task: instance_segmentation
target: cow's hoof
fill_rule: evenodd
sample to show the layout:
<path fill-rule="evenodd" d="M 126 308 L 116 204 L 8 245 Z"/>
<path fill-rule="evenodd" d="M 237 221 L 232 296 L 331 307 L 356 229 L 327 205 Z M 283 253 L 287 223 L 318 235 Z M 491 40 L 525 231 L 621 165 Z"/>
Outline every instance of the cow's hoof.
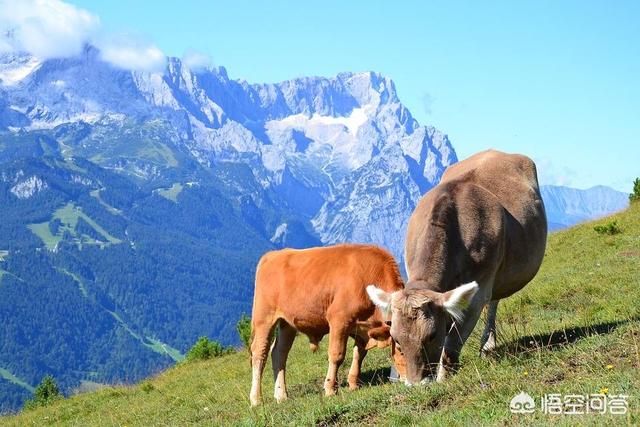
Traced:
<path fill-rule="evenodd" d="M 495 352 L 494 349 L 488 349 L 490 350 L 482 349 L 480 352 L 480 356 L 483 358 L 491 358 L 495 356 Z"/>
<path fill-rule="evenodd" d="M 260 399 L 250 398 L 250 402 L 252 407 L 255 407 L 260 405 L 261 404 L 261 400 Z"/>
<path fill-rule="evenodd" d="M 282 403 L 288 399 L 288 396 L 286 395 L 275 395 L 274 397 L 277 403 Z"/>

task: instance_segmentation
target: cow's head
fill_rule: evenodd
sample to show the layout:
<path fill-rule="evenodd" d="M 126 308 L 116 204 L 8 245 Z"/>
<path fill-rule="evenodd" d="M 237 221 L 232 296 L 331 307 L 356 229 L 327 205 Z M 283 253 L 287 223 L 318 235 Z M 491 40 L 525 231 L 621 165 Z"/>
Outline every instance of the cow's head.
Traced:
<path fill-rule="evenodd" d="M 476 282 L 472 282 L 458 287 L 450 291 L 442 293 L 424 289 L 411 289 L 408 284 L 407 288 L 391 293 L 382 290 L 373 285 L 367 286 L 367 291 L 371 300 L 380 308 L 391 313 L 390 335 L 399 348 L 406 361 L 406 384 L 414 384 L 426 381 L 435 376 L 447 333 L 447 325 L 451 324 L 450 319 L 458 323 L 462 321 L 463 312 L 479 288 Z"/>

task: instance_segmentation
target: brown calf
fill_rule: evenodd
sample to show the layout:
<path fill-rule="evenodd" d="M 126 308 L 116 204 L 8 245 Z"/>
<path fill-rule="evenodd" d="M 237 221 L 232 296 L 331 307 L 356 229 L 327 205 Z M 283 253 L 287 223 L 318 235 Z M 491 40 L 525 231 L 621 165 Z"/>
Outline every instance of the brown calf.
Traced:
<path fill-rule="evenodd" d="M 350 244 L 301 250 L 285 249 L 267 253 L 261 259 L 257 267 L 252 318 L 251 360 L 253 373 L 250 397 L 252 406 L 259 404 L 261 399 L 261 380 L 269 348 L 271 334 L 277 323 L 277 337 L 272 349 L 272 361 L 275 383 L 274 397 L 279 403 L 287 398 L 285 378 L 286 360 L 297 331 L 307 335 L 314 351 L 324 335 L 329 334 L 329 347 L 328 351 L 329 367 L 324 385 L 325 395 L 335 395 L 337 371 L 344 359 L 348 336 L 354 337 L 353 362 L 348 375 L 349 389 L 356 389 L 363 359 L 370 348 L 392 346 L 392 352 L 398 371 L 404 377 L 404 366 L 401 354 L 395 351 L 384 317 L 367 296 L 366 286 L 374 283 L 389 293 L 403 288 L 403 283 L 396 262 L 388 252 L 376 246 Z"/>

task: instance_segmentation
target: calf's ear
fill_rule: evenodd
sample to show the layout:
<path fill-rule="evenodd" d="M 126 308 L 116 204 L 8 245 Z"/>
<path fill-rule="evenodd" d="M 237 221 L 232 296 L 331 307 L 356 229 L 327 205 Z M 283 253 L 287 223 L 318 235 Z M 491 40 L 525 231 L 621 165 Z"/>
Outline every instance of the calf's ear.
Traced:
<path fill-rule="evenodd" d="M 478 285 L 475 281 L 460 286 L 450 291 L 444 293 L 441 304 L 445 311 L 458 323 L 462 322 L 463 318 L 463 310 L 467 308 L 473 297 L 479 289 Z"/>
<path fill-rule="evenodd" d="M 385 311 L 389 310 L 391 303 L 392 293 L 387 292 L 379 288 L 374 285 L 369 285 L 366 289 L 368 295 L 371 300 L 376 306 Z"/>
<path fill-rule="evenodd" d="M 368 335 L 369 337 L 378 341 L 385 341 L 389 339 L 390 337 L 390 327 L 386 325 L 385 325 L 373 328 L 368 331 Z"/>

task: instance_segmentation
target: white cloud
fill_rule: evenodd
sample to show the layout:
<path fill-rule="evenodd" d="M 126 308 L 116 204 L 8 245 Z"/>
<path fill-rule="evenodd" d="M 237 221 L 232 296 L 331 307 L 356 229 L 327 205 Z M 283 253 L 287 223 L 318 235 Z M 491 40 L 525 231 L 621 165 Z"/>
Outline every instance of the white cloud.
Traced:
<path fill-rule="evenodd" d="M 578 175 L 576 171 L 566 166 L 557 165 L 550 157 L 541 157 L 536 159 L 535 160 L 539 183 L 541 185 L 550 185 L 571 186 L 575 185 L 575 182 Z"/>
<path fill-rule="evenodd" d="M 21 51 L 30 53 L 40 59 L 77 56 L 88 42 L 100 48 L 102 59 L 124 69 L 153 72 L 162 70 L 166 62 L 166 56 L 157 46 L 130 35 L 118 35 L 100 34 L 100 18 L 95 14 L 60 0 L 0 0 L 0 53 Z"/>
<path fill-rule="evenodd" d="M 200 71 L 213 65 L 212 59 L 209 55 L 199 52 L 192 50 L 187 50 L 183 55 L 182 59 L 182 63 L 187 67 L 194 71 Z"/>
<path fill-rule="evenodd" d="M 116 66 L 124 69 L 151 72 L 160 72 L 164 69 L 166 62 L 166 57 L 162 51 L 152 43 L 146 42 L 128 35 L 119 35 L 105 38 L 99 44 L 102 59 Z"/>
<path fill-rule="evenodd" d="M 100 24 L 99 17 L 85 10 L 59 0 L 2 0 L 0 4 L 0 31 L 2 35 L 0 42 L 0 48 L 4 51 L 26 51 L 42 59 L 72 56 L 80 53 Z"/>

